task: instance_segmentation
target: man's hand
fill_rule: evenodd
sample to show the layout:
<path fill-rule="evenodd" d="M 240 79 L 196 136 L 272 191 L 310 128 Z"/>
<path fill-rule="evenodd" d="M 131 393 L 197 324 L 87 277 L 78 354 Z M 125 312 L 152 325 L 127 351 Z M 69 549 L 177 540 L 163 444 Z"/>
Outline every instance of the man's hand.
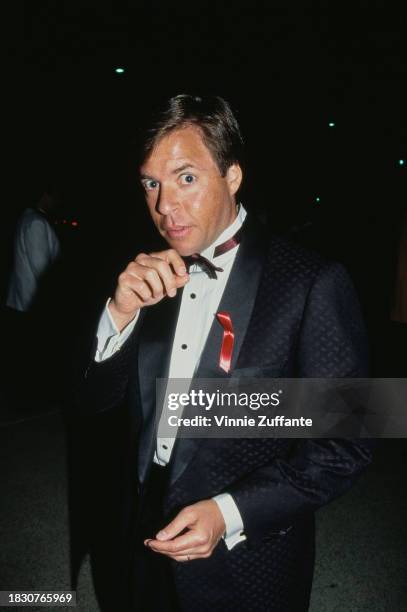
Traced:
<path fill-rule="evenodd" d="M 158 303 L 164 296 L 174 297 L 178 289 L 184 286 L 189 279 L 184 261 L 174 249 L 148 254 L 140 253 L 119 276 L 114 296 L 109 305 L 110 312 L 117 326 L 120 331 L 130 322 L 141 308 Z"/>
<path fill-rule="evenodd" d="M 173 521 L 157 534 L 156 539 L 146 540 L 144 544 L 154 551 L 168 556 L 177 561 L 186 561 L 210 557 L 215 547 L 225 532 L 226 526 L 221 512 L 215 500 L 205 500 L 184 508 Z"/>

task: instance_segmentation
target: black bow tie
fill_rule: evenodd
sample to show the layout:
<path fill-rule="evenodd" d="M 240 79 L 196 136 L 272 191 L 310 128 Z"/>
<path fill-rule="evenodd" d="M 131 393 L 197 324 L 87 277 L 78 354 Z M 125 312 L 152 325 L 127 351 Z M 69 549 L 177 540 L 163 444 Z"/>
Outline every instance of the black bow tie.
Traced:
<path fill-rule="evenodd" d="M 182 257 L 185 263 L 188 271 L 192 265 L 196 264 L 201 267 L 202 270 L 207 274 L 209 278 L 217 279 L 216 271 L 221 272 L 224 270 L 221 268 L 216 266 L 210 261 L 206 258 L 198 254 L 194 254 L 190 256 Z"/>
<path fill-rule="evenodd" d="M 196 264 L 212 279 L 217 279 L 217 275 L 216 272 L 223 272 L 223 269 L 214 265 L 210 260 L 199 254 L 196 253 L 189 256 L 182 257 L 185 263 L 188 271 L 192 265 Z M 241 240 L 242 226 L 234 236 L 216 247 L 214 253 L 214 258 L 227 252 L 239 244 Z"/>

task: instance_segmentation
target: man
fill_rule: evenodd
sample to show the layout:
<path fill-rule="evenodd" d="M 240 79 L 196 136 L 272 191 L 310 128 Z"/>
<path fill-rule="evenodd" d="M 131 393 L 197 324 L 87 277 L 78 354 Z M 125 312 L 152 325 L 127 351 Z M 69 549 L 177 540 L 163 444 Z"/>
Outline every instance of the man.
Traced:
<path fill-rule="evenodd" d="M 140 178 L 152 220 L 169 247 L 159 251 L 138 254 L 121 275 L 99 323 L 97 346 L 76 394 L 81 414 L 112 413 L 124 404 L 129 423 L 127 441 L 130 467 L 116 532 L 117 554 L 96 585 L 103 610 L 115 610 L 114 594 L 125 593 L 120 610 L 190 611 L 219 610 L 302 612 L 308 609 L 314 558 L 314 511 L 349 488 L 372 457 L 361 441 L 340 440 L 246 439 L 167 439 L 157 436 L 155 413 L 155 382 L 157 377 L 190 378 L 243 376 L 258 377 L 336 377 L 365 375 L 366 352 L 365 339 L 355 292 L 343 268 L 278 238 L 269 238 L 236 200 L 242 179 L 241 158 L 242 140 L 237 122 L 228 104 L 220 98 L 199 98 L 183 95 L 170 99 L 144 135 L 140 167 Z M 235 341 L 230 367 L 221 367 L 219 356 L 224 330 L 216 314 L 228 312 L 233 322 Z M 103 552 L 103 543 L 94 539 L 94 559 Z M 115 529 L 112 521 L 106 521 L 105 532 Z"/>
<path fill-rule="evenodd" d="M 28 312 L 31 308 L 38 291 L 39 284 L 41 279 L 60 254 L 60 243 L 55 231 L 50 222 L 57 203 L 56 197 L 51 193 L 45 191 L 34 208 L 28 208 L 24 210 L 17 224 L 14 245 L 14 262 L 9 285 L 6 305 L 10 308 L 20 312 Z"/>
<path fill-rule="evenodd" d="M 43 406 L 47 397 L 52 402 L 51 384 L 47 385 L 46 394 L 43 386 L 44 372 L 47 372 L 48 380 L 53 380 L 49 359 L 53 345 L 49 329 L 49 319 L 44 326 L 43 322 L 47 317 L 47 308 L 51 303 L 55 306 L 55 292 L 45 291 L 46 281 L 54 271 L 56 263 L 60 256 L 60 242 L 53 226 L 53 218 L 59 203 L 57 195 L 48 187 L 42 194 L 37 204 L 24 210 L 17 223 L 14 241 L 14 259 L 7 293 L 5 314 L 7 323 L 5 327 L 9 340 L 7 344 L 11 347 L 8 362 L 9 370 L 5 379 L 7 381 L 10 405 L 32 409 Z M 44 348 L 41 356 L 37 355 L 39 343 Z"/>

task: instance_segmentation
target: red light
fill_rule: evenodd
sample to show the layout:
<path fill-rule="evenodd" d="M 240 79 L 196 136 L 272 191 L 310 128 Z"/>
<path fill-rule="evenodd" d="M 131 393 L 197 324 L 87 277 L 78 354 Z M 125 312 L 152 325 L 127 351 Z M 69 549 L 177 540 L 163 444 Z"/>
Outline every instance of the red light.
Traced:
<path fill-rule="evenodd" d="M 71 224 L 73 227 L 77 227 L 78 226 L 78 222 L 76 221 L 72 221 Z"/>

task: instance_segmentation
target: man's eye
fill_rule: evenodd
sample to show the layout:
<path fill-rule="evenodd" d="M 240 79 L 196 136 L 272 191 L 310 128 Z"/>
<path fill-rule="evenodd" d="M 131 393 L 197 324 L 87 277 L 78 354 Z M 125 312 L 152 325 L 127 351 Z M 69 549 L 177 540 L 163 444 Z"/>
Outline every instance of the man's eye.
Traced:
<path fill-rule="evenodd" d="M 195 176 L 194 176 L 190 174 L 183 174 L 185 175 L 181 175 L 180 179 L 182 184 L 189 184 L 193 183 L 196 179 Z"/>
<path fill-rule="evenodd" d="M 158 186 L 158 181 L 151 179 L 143 181 L 143 185 L 146 190 L 148 191 L 156 189 Z"/>

